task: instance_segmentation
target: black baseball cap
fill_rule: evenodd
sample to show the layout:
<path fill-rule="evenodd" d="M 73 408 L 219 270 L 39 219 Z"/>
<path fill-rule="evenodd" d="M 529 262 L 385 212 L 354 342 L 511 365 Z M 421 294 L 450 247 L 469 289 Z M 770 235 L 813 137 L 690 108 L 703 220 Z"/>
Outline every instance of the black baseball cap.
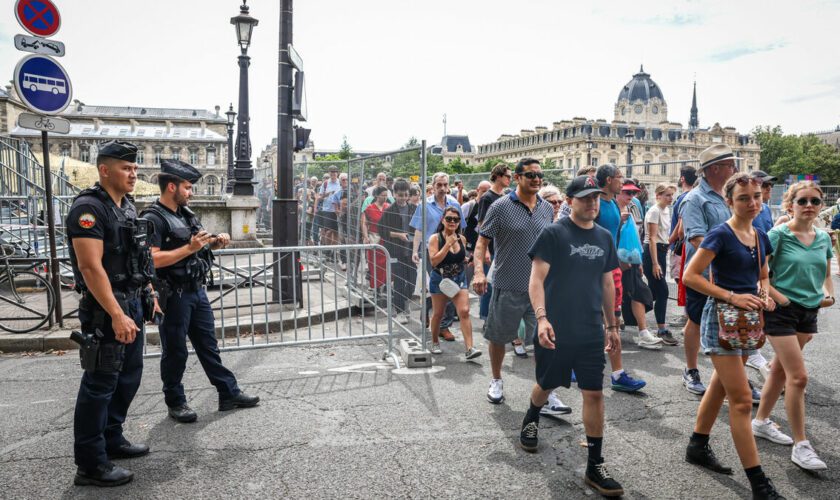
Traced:
<path fill-rule="evenodd" d="M 572 197 L 580 198 L 589 196 L 594 193 L 604 194 L 604 191 L 598 187 L 594 178 L 590 176 L 578 176 L 567 185 L 565 192 L 567 196 Z"/>
<path fill-rule="evenodd" d="M 751 173 L 751 177 L 759 179 L 764 183 L 767 182 L 776 182 L 778 177 L 771 176 L 765 172 L 760 170 L 756 170 Z"/>

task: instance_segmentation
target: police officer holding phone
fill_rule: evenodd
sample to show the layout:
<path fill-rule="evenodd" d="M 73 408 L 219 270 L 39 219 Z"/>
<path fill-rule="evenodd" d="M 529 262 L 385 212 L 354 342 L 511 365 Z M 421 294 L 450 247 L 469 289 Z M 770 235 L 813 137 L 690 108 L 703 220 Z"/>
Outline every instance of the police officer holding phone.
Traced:
<path fill-rule="evenodd" d="M 77 289 L 82 294 L 79 310 L 82 331 L 73 333 L 72 338 L 81 344 L 81 363 L 85 371 L 82 377 L 74 413 L 74 458 L 78 468 L 74 481 L 76 485 L 115 486 L 131 482 L 133 472 L 114 464 L 109 460 L 139 457 L 149 452 L 148 445 L 132 444 L 123 436 L 123 425 L 130 404 L 138 389 L 142 376 L 143 322 L 144 313 L 141 299 L 153 273 L 147 242 L 147 225 L 138 219 L 132 200 L 128 194 L 133 191 L 137 179 L 136 146 L 128 142 L 112 141 L 101 144 L 96 162 L 100 181 L 92 187 L 81 192 L 74 200 L 65 222 L 70 243 L 69 252 Z"/>
<path fill-rule="evenodd" d="M 228 234 L 213 235 L 204 229 L 196 216 L 188 207 L 194 184 L 201 178 L 200 172 L 188 163 L 173 159 L 162 161 L 158 181 L 161 192 L 160 198 L 141 213 L 154 223 L 155 231 L 150 244 L 157 275 L 155 284 L 163 314 L 159 329 L 162 349 L 161 374 L 165 399 L 170 417 L 181 423 L 195 422 L 197 415 L 188 405 L 182 382 L 188 354 L 185 339 L 189 339 L 209 380 L 217 389 L 219 396 L 219 411 L 255 406 L 260 401 L 258 397 L 248 396 L 239 389 L 234 374 L 222 364 L 215 334 L 214 318 L 205 288 L 213 259 L 212 250 L 223 248 L 231 241 Z"/>

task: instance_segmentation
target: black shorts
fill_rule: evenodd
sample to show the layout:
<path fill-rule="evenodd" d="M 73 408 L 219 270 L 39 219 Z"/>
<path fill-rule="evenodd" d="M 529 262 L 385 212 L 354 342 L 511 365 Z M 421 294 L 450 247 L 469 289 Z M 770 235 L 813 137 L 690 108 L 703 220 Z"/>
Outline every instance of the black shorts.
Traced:
<path fill-rule="evenodd" d="M 765 334 L 771 336 L 790 336 L 799 333 L 813 334 L 818 332 L 818 314 L 819 308 L 808 308 L 792 302 L 787 307 L 777 306 L 775 311 L 764 311 L 765 325 Z"/>
<path fill-rule="evenodd" d="M 571 384 L 571 372 L 574 371 L 578 386 L 581 390 L 592 390 L 599 391 L 603 389 L 604 370 L 606 361 L 603 342 L 598 342 L 579 345 L 567 345 L 557 344 L 554 350 L 543 348 L 535 338 L 534 346 L 536 381 L 543 390 L 551 390 L 560 386 L 569 388 Z"/>
<path fill-rule="evenodd" d="M 701 325 L 702 313 L 708 297 L 690 288 L 686 287 L 686 300 L 685 311 L 689 319 L 697 325 Z"/>
<path fill-rule="evenodd" d="M 325 229 L 334 231 L 338 231 L 337 216 L 335 212 L 322 212 L 317 213 L 320 217 L 319 223 L 320 227 Z"/>

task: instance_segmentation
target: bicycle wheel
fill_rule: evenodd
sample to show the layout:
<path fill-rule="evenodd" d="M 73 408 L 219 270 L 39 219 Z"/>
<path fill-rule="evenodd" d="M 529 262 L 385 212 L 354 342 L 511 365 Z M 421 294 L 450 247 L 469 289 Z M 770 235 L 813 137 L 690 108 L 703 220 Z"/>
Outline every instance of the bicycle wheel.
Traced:
<path fill-rule="evenodd" d="M 32 271 L 16 271 L 11 274 L 7 274 L 0 279 L 0 328 L 6 331 L 14 333 L 27 333 L 38 329 L 48 321 L 53 311 L 54 305 L 54 294 L 51 286 L 45 278 Z"/>

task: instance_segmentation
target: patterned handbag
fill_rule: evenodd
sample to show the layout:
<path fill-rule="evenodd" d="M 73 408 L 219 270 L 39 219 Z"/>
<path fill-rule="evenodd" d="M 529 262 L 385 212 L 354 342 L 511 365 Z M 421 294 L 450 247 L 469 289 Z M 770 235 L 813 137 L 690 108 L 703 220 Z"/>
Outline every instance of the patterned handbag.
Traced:
<path fill-rule="evenodd" d="M 747 350 L 759 349 L 765 344 L 764 321 L 763 310 L 753 311 L 746 310 L 719 299 L 715 299 L 719 325 L 718 341 L 720 346 L 728 350 L 740 349 Z M 761 272 L 762 255 L 758 235 L 756 231 L 755 238 L 759 276 Z M 759 295 L 766 302 L 766 291 L 760 288 Z"/>

